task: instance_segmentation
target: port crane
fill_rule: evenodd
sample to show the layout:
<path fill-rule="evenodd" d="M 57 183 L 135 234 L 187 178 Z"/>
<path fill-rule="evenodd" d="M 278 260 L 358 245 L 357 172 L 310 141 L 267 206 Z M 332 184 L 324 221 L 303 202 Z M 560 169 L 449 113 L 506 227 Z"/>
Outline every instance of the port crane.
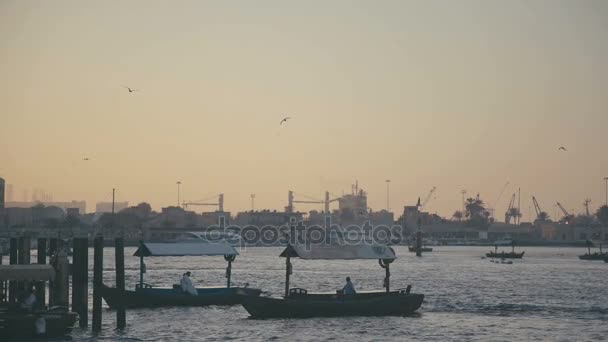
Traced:
<path fill-rule="evenodd" d="M 571 223 L 570 222 L 574 217 L 573 215 L 569 214 L 565 208 L 558 202 L 556 203 L 559 209 L 563 212 L 564 216 L 561 220 L 567 224 Z"/>
<path fill-rule="evenodd" d="M 433 186 L 422 203 L 418 205 L 419 209 L 420 210 L 424 208 L 429 201 L 430 201 L 431 197 L 436 190 L 436 188 L 437 187 Z"/>
<path fill-rule="evenodd" d="M 532 198 L 534 206 L 538 221 L 547 221 L 549 217 L 547 213 L 541 210 L 537 200 L 536 200 L 535 196 L 532 196 Z"/>
<path fill-rule="evenodd" d="M 490 212 L 492 217 L 494 217 L 494 213 L 496 206 L 502 197 L 506 189 L 510 183 L 508 180 L 503 187 L 501 191 L 491 208 L 489 208 L 489 212 Z"/>
<path fill-rule="evenodd" d="M 218 194 L 220 195 L 215 195 L 209 198 L 195 201 L 188 202 L 184 201 L 182 204 L 183 209 L 187 209 L 189 205 L 190 206 L 217 206 L 219 212 L 223 212 L 224 210 L 224 194 Z M 217 202 L 207 202 L 215 198 L 217 198 Z"/>
<path fill-rule="evenodd" d="M 318 204 L 324 204 L 324 213 L 330 213 L 330 209 L 329 207 L 330 203 L 334 202 L 338 200 L 337 198 L 330 199 L 330 194 L 327 190 L 325 193 L 325 200 L 320 200 L 312 198 L 312 197 L 301 194 L 296 194 L 309 200 L 296 200 L 294 197 L 295 193 L 289 189 L 288 194 L 288 206 L 285 208 L 287 212 L 294 212 L 294 203 Z"/>
<path fill-rule="evenodd" d="M 517 209 L 513 206 L 515 205 L 516 193 L 513 193 L 513 194 L 510 200 L 507 211 L 505 213 L 505 222 L 509 225 L 512 218 L 516 221 L 519 213 Z"/>
<path fill-rule="evenodd" d="M 586 210 L 586 216 L 588 217 L 590 216 L 589 205 L 591 202 L 591 200 L 587 198 L 588 199 L 585 199 L 583 204 Z"/>

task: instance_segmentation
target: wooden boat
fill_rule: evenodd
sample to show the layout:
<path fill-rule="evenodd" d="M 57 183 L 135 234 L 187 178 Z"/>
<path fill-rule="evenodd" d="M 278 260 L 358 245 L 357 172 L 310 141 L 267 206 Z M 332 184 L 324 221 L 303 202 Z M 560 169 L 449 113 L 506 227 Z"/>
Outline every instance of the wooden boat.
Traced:
<path fill-rule="evenodd" d="M 10 303 L 2 302 L 0 305 L 0 340 L 9 339 L 27 339 L 37 337 L 60 337 L 69 333 L 78 319 L 78 315 L 64 307 L 56 307 L 46 308 L 43 303 L 34 310 L 26 310 L 21 308 L 15 303 Z M 0 282 L 11 281 L 23 281 L 27 282 L 44 281 L 50 281 L 55 279 L 55 269 L 50 265 L 44 265 L 33 264 L 29 265 L 0 265 Z"/>
<path fill-rule="evenodd" d="M 231 305 L 240 304 L 243 296 L 258 296 L 262 293 L 260 289 L 246 287 L 231 287 L 231 275 L 232 263 L 238 254 L 235 248 L 223 240 L 219 242 L 153 243 L 142 243 L 134 255 L 140 257 L 140 282 L 136 285 L 135 290 L 124 290 L 102 284 L 101 291 L 102 296 L 110 308 L 124 307 L 131 308 L 174 306 L 196 306 L 219 305 Z M 227 280 L 226 287 L 214 287 L 196 288 L 198 295 L 192 295 L 184 293 L 179 285 L 173 285 L 173 288 L 166 288 L 157 287 L 144 283 L 144 276 L 145 270 L 144 257 L 148 256 L 218 256 L 222 255 L 227 262 L 226 275 Z"/>
<path fill-rule="evenodd" d="M 599 253 L 597 252 L 591 253 L 590 248 L 592 244 L 590 240 L 587 243 L 588 252 L 586 254 L 578 256 L 580 260 L 603 260 L 608 257 L 608 253 L 603 252 L 601 243 L 599 246 Z"/>
<path fill-rule="evenodd" d="M 341 316 L 372 316 L 405 315 L 415 312 L 422 304 L 425 295 L 410 293 L 411 285 L 404 290 L 390 291 L 390 265 L 396 257 L 394 251 L 387 245 L 334 245 L 314 246 L 288 245 L 280 256 L 286 258 L 286 269 L 285 294 L 283 298 L 276 298 L 253 296 L 243 296 L 243 306 L 253 318 L 295 318 Z M 340 290 L 333 294 L 308 294 L 307 290 L 299 288 L 289 289 L 289 283 L 292 267 L 290 260 L 293 256 L 305 259 L 347 260 L 368 259 L 378 259 L 380 266 L 385 269 L 386 275 L 384 281 L 385 291 L 366 292 L 346 295 Z"/>
<path fill-rule="evenodd" d="M 122 291 L 116 288 L 106 286 L 102 284 L 102 296 L 110 308 L 114 309 L 121 306 L 128 308 L 159 307 L 168 306 L 197 306 L 220 305 L 233 305 L 240 304 L 244 295 L 253 296 L 259 296 L 262 290 L 258 289 L 238 287 L 197 288 L 198 296 L 189 295 L 184 293 L 177 284 L 172 288 L 159 288 L 144 285 L 143 289 L 139 286 L 134 290 L 126 290 Z"/>
<path fill-rule="evenodd" d="M 495 250 L 490 252 L 486 253 L 486 257 L 490 258 L 507 259 L 522 259 L 524 255 L 525 251 L 523 251 L 520 253 L 515 252 L 515 242 L 511 240 L 512 251 L 510 252 L 501 251 L 500 254 L 497 250 L 499 245 L 495 245 Z"/>

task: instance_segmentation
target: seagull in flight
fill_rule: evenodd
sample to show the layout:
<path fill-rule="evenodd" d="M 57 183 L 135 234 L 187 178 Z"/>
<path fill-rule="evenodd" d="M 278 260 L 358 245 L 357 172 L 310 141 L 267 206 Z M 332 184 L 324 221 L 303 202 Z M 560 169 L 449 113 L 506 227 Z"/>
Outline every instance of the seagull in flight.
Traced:
<path fill-rule="evenodd" d="M 132 93 L 140 90 L 132 88 L 126 86 L 122 86 L 127 89 L 129 93 Z"/>
<path fill-rule="evenodd" d="M 567 151 L 567 150 L 564 146 L 560 146 L 558 149 L 558 150 L 563 151 Z"/>
<path fill-rule="evenodd" d="M 88 157 L 84 157 L 83 160 L 84 161 L 89 161 L 89 158 Z"/>
<path fill-rule="evenodd" d="M 290 117 L 286 117 L 284 118 L 280 121 L 280 125 L 281 125 L 285 122 L 286 122 L 290 119 L 292 118 Z"/>

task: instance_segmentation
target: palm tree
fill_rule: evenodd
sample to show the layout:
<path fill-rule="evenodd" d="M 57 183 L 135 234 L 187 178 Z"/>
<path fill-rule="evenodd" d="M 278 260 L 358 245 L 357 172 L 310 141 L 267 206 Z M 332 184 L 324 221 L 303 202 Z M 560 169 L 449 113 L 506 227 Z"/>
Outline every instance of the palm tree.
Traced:
<path fill-rule="evenodd" d="M 604 205 L 597 209 L 596 215 L 598 219 L 604 226 L 608 226 L 608 206 Z"/>
<path fill-rule="evenodd" d="M 452 217 L 457 220 L 460 221 L 461 221 L 464 216 L 463 212 L 458 210 L 456 211 L 455 211 Z"/>
<path fill-rule="evenodd" d="M 546 212 L 542 211 L 538 214 L 538 215 L 537 219 L 542 222 L 544 222 L 549 221 L 549 216 Z"/>

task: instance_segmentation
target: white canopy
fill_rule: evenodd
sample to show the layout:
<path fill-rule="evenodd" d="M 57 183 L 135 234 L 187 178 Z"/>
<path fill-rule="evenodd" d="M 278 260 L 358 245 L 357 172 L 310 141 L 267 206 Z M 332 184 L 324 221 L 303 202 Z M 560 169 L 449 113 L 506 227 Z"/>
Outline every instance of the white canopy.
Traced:
<path fill-rule="evenodd" d="M 227 255 L 237 255 L 239 254 L 233 246 L 223 240 L 218 242 L 193 242 L 171 243 L 145 243 L 135 252 L 134 256 L 139 256 L 142 251 L 144 256 L 204 256 Z"/>
<path fill-rule="evenodd" d="M 16 280 L 17 281 L 40 281 L 55 280 L 55 269 L 51 265 L 41 264 L 30 264 L 28 265 L 0 265 L 0 281 Z"/>
<path fill-rule="evenodd" d="M 369 244 L 351 245 L 312 245 L 308 246 L 299 244 L 300 245 L 289 245 L 279 256 L 284 257 L 288 256 L 293 257 L 298 257 L 304 259 L 342 259 L 346 260 L 367 259 L 397 259 L 393 249 L 385 245 L 373 245 Z"/>

